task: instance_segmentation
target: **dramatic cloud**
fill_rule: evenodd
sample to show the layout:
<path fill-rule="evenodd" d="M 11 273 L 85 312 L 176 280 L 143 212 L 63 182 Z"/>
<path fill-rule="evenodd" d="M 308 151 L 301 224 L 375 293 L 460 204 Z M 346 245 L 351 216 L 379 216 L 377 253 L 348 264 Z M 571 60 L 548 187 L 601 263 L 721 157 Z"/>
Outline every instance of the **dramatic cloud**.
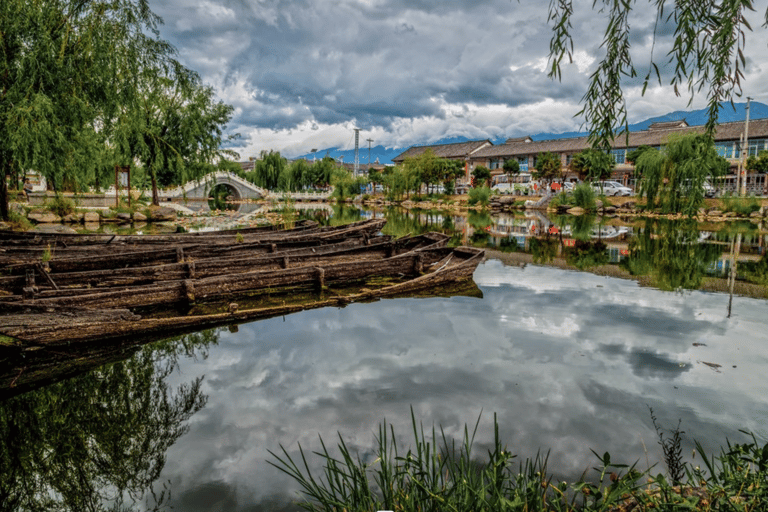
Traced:
<path fill-rule="evenodd" d="M 207 406 L 189 420 L 190 431 L 170 449 L 162 481 L 169 479 L 177 510 L 258 510 L 258 502 L 273 501 L 267 510 L 279 510 L 296 485 L 266 462 L 283 446 L 296 458 L 299 443 L 307 453 L 320 448 L 319 435 L 333 448 L 340 432 L 350 449 L 371 464 L 378 424 L 385 419 L 394 425 L 404 451 L 412 444 L 410 408 L 431 436 L 431 425 L 442 426 L 448 439 L 461 437 L 464 425 L 483 415 L 476 440 L 478 457 L 493 439 L 492 418 L 496 412 L 502 439 L 516 455 L 534 457 L 538 449 L 549 451 L 550 470 L 572 482 L 597 462 L 590 450 L 609 451 L 616 462 L 641 462 L 641 470 L 662 459 L 650 418 L 650 406 L 664 428 L 674 428 L 681 418 L 686 454 L 696 438 L 712 451 L 728 440 L 741 442 L 745 428 L 764 438 L 768 387 L 762 373 L 766 363 L 765 301 L 734 297 L 734 316 L 726 318 L 728 295 L 698 292 L 675 293 L 640 287 L 637 282 L 539 266 L 508 267 L 489 259 L 474 274 L 484 298 L 465 297 L 391 300 L 310 311 L 241 325 L 238 332 L 221 331 L 221 338 L 205 359 L 183 359 L 168 385 L 177 386 L 203 374 Z M 319 458 L 309 455 L 309 463 L 318 470 Z M 703 362 L 723 365 L 718 370 Z"/>
<path fill-rule="evenodd" d="M 390 0 L 295 1 L 279 0 L 151 0 L 152 8 L 166 20 L 161 35 L 176 45 L 185 64 L 200 73 L 236 111 L 230 129 L 243 135 L 236 147 L 244 158 L 265 149 L 277 149 L 290 156 L 330 147 L 349 149 L 353 144 L 351 135 L 353 126 L 386 147 L 402 147 L 457 135 L 475 138 L 500 138 L 547 132 L 575 131 L 584 121 L 575 117 L 595 66 L 603 51 L 600 47 L 605 16 L 591 9 L 592 1 L 578 0 L 572 21 L 576 47 L 573 64 L 564 64 L 561 81 L 547 79 L 550 29 L 547 24 L 548 2 L 497 0 L 447 2 Z M 674 27 L 664 20 L 657 22 L 651 9 L 640 9 L 632 16 L 632 52 L 640 75 L 627 90 L 631 122 L 687 107 L 688 97 L 676 97 L 669 87 L 653 87 L 642 98 L 641 85 L 652 53 L 657 59 L 667 54 L 673 41 Z M 758 13 L 752 25 L 757 31 L 749 39 L 745 92 L 758 100 L 768 100 L 763 88 L 768 84 L 762 52 L 766 39 Z M 661 66 L 662 84 L 668 84 L 673 68 Z M 703 98 L 692 105 L 703 106 Z"/>

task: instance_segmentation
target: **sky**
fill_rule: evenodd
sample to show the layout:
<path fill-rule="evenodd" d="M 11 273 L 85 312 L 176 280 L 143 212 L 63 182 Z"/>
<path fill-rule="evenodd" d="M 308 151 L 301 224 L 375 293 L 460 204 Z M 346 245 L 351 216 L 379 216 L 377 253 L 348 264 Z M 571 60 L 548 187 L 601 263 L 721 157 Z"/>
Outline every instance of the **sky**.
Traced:
<path fill-rule="evenodd" d="M 176 46 L 181 62 L 201 75 L 202 80 L 215 88 L 220 99 L 236 108 L 227 131 L 241 134 L 233 146 L 243 160 L 273 149 L 290 158 L 308 153 L 313 149 L 354 149 L 354 128 L 360 128 L 360 149 L 370 144 L 394 148 L 431 143 L 449 137 L 462 136 L 472 139 L 495 139 L 544 133 L 560 133 L 583 129 L 583 119 L 575 117 L 592 74 L 600 57 L 605 15 L 591 9 L 592 0 L 573 0 L 574 63 L 564 63 L 560 82 L 547 77 L 551 29 L 547 22 L 549 2 L 538 0 L 312 0 L 150 0 L 150 7 L 165 20 L 160 35 Z M 661 64 L 672 42 L 673 26 L 660 22 L 653 45 L 655 18 L 649 3 L 641 1 L 630 20 L 632 57 L 641 77 L 647 73 L 651 52 Z M 649 88 L 643 96 L 638 79 L 625 87 L 630 123 L 675 111 L 705 107 L 705 97 L 697 96 L 689 107 L 687 94 L 678 98 L 669 86 Z M 768 103 L 768 30 L 763 26 L 760 11 L 748 15 L 754 31 L 747 35 L 744 95 Z M 660 65 L 664 79 L 671 67 Z"/>

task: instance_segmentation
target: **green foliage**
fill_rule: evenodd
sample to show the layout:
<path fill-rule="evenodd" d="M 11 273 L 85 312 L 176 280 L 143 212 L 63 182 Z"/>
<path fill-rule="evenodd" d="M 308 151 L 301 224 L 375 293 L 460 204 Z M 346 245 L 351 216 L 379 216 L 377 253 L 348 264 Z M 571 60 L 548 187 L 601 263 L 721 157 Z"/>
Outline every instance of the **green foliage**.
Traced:
<path fill-rule="evenodd" d="M 509 159 L 504 162 L 503 167 L 504 172 L 508 175 L 514 174 L 518 174 L 520 171 L 520 165 L 517 159 Z"/>
<path fill-rule="evenodd" d="M 46 207 L 51 211 L 60 217 L 64 217 L 75 212 L 76 205 L 72 200 L 59 194 L 51 199 L 46 201 Z"/>
<path fill-rule="evenodd" d="M 600 241 L 586 241 L 577 239 L 574 246 L 564 249 L 565 257 L 567 263 L 581 270 L 584 270 L 607 264 L 609 263 L 609 256 L 606 244 Z"/>
<path fill-rule="evenodd" d="M 573 203 L 574 205 L 582 208 L 587 211 L 594 211 L 596 208 L 596 196 L 593 188 L 588 182 L 582 182 L 574 187 L 573 194 Z"/>
<path fill-rule="evenodd" d="M 693 218 L 681 223 L 661 220 L 654 222 L 649 219 L 640 233 L 629 241 L 629 256 L 619 264 L 633 275 L 649 276 L 650 284 L 662 290 L 673 291 L 684 289 L 698 289 L 707 270 L 721 255 L 721 248 L 715 244 L 700 244 L 698 226 Z"/>
<path fill-rule="evenodd" d="M 730 195 L 726 195 L 721 198 L 722 207 L 724 212 L 734 212 L 740 216 L 747 217 L 752 213 L 760 210 L 761 206 L 760 201 L 754 196 L 747 198 L 734 197 Z"/>
<path fill-rule="evenodd" d="M 746 166 L 747 170 L 763 174 L 768 173 L 768 151 L 763 150 L 759 152 L 757 157 L 751 156 L 747 159 Z"/>
<path fill-rule="evenodd" d="M 331 179 L 331 183 L 334 187 L 333 196 L 339 201 L 344 201 L 351 196 L 355 196 L 360 194 L 361 190 L 368 181 L 363 177 L 354 178 L 351 172 L 341 167 L 334 170 Z"/>
<path fill-rule="evenodd" d="M 639 187 L 639 196 L 646 196 L 647 208 L 652 209 L 658 208 L 664 213 L 682 213 L 689 216 L 695 215 L 703 203 L 704 197 L 703 183 L 710 177 L 719 175 L 724 171 L 723 158 L 716 153 L 712 139 L 708 136 L 691 134 L 671 140 L 662 151 L 651 149 L 642 152 L 638 157 L 635 168 L 642 177 Z"/>
<path fill-rule="evenodd" d="M 300 506 L 311 512 L 350 510 L 544 512 L 601 512 L 625 510 L 676 510 L 751 511 L 764 510 L 768 500 L 768 444 L 760 445 L 753 434 L 752 442 L 732 445 L 729 441 L 718 457 L 707 455 L 699 442 L 694 445 L 704 462 L 702 468 L 692 467 L 681 459 L 679 424 L 670 443 L 663 443 L 675 452 L 675 479 L 639 471 L 636 467 L 614 462 L 609 453 L 599 454 L 592 450 L 598 461 L 591 477 L 586 476 L 571 484 L 556 480 L 548 472 L 546 456 L 539 455 L 514 464 L 516 456 L 503 445 L 495 415 L 493 440 L 482 458 L 473 450 L 480 417 L 472 429 L 465 425 L 461 439 L 457 441 L 448 437 L 442 428 L 425 431 L 411 411 L 413 440 L 407 450 L 402 447 L 392 425 L 380 424 L 373 454 L 366 454 L 367 465 L 359 455 L 353 452 L 340 434 L 337 449 L 332 452 L 321 438 L 321 449 L 313 453 L 323 461 L 322 474 L 312 473 L 307 452 L 299 445 L 295 458 L 282 445 L 280 455 L 270 451 L 270 464 L 296 481 L 306 499 Z"/>
<path fill-rule="evenodd" d="M 491 178 L 491 174 L 489 169 L 484 166 L 478 166 L 472 171 L 471 175 L 475 178 L 475 187 L 487 187 L 488 184 Z"/>
<path fill-rule="evenodd" d="M 626 153 L 626 161 L 634 165 L 637 161 L 640 156 L 646 151 L 654 149 L 646 145 L 642 145 L 637 148 Z"/>
<path fill-rule="evenodd" d="M 545 152 L 545 153 L 538 155 L 536 159 L 536 167 L 533 174 L 535 178 L 547 182 L 552 180 L 552 179 L 560 177 L 562 165 L 560 156 L 551 152 Z"/>
<path fill-rule="evenodd" d="M 164 467 L 167 451 L 187 430 L 187 421 L 206 404 L 201 377 L 172 387 L 168 381 L 176 366 L 178 357 L 184 353 L 205 355 L 207 345 L 216 340 L 216 335 L 201 333 L 159 343 L 151 347 L 127 350 L 104 347 L 82 358 L 77 351 L 77 363 L 57 361 L 58 365 L 71 363 L 71 368 L 63 373 L 76 376 L 0 402 L 0 437 L 15 441 L 0 443 L 0 494 L 4 510 L 147 510 L 160 510 L 168 498 L 166 490 L 154 488 Z M 102 365 L 83 375 L 83 365 Z M 36 356 L 29 354 L 24 365 L 36 364 Z"/>
<path fill-rule="evenodd" d="M 473 188 L 469 190 L 468 199 L 468 204 L 471 205 L 479 204 L 485 207 L 489 202 L 491 192 L 490 188 L 486 187 L 481 187 L 477 188 Z"/>
<path fill-rule="evenodd" d="M 656 26 L 671 24 L 674 29 L 671 50 L 661 53 L 665 58 L 652 53 L 642 89 L 643 94 L 651 81 L 663 84 L 659 68 L 672 70 L 671 86 L 677 96 L 686 87 L 692 98 L 703 89 L 707 90 L 709 120 L 706 125 L 707 134 L 713 135 L 722 102 L 732 100 L 734 94 L 740 95 L 742 73 L 746 60 L 743 50 L 746 42 L 745 32 L 751 29 L 743 14 L 754 9 L 751 0 L 696 1 L 676 0 L 669 2 L 649 0 L 647 6 L 627 1 L 595 2 L 591 5 L 608 19 L 601 47 L 605 52 L 591 76 L 591 82 L 582 100 L 583 108 L 577 115 L 585 117 L 590 131 L 589 139 L 594 148 L 609 149 L 620 130 L 628 130 L 627 110 L 622 88 L 627 82 L 624 77 L 634 78 L 637 74 L 630 50 L 633 34 L 630 28 L 630 19 L 633 9 L 644 10 L 650 8 L 656 15 Z M 571 19 L 574 13 L 573 0 L 558 0 L 550 3 L 549 19 L 553 33 L 550 43 L 550 77 L 561 79 L 561 63 L 566 54 L 571 60 L 574 53 Z M 655 27 L 652 38 L 655 44 L 657 35 Z"/>
<path fill-rule="evenodd" d="M 596 149 L 587 149 L 574 156 L 571 162 L 571 169 L 579 175 L 580 180 L 597 181 L 604 180 L 610 177 L 615 167 L 615 162 L 611 155 L 605 151 Z"/>

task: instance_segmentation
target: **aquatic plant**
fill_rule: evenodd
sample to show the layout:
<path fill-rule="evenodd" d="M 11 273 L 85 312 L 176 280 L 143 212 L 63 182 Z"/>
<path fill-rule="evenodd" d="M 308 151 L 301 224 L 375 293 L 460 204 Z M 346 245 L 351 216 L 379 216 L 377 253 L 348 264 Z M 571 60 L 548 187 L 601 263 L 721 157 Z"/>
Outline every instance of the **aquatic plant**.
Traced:
<path fill-rule="evenodd" d="M 651 469 L 642 472 L 632 465 L 614 463 L 607 452 L 601 455 L 593 451 L 599 461 L 592 479 L 583 477 L 572 484 L 556 480 L 548 473 L 546 453 L 515 463 L 516 456 L 504 446 L 500 438 L 497 420 L 494 414 L 494 441 L 481 461 L 472 450 L 480 418 L 472 431 L 465 425 L 462 439 L 459 444 L 448 438 L 442 428 L 425 433 L 423 426 L 418 424 L 411 409 L 413 445 L 406 450 L 398 445 L 393 427 L 385 422 L 379 425 L 374 461 L 368 465 L 352 452 L 339 434 L 338 455 L 332 453 L 321 438 L 321 450 L 313 453 L 324 461 L 322 475 L 313 474 L 305 452 L 299 444 L 299 456 L 295 460 L 282 445 L 280 456 L 270 451 L 269 464 L 296 480 L 306 500 L 299 505 L 307 510 L 328 512 L 388 510 L 408 511 L 571 512 L 675 510 L 748 511 L 764 510 L 768 503 L 768 444 L 761 447 L 752 435 L 752 443 L 729 445 L 716 457 L 707 457 L 698 442 L 696 446 L 704 461 L 704 469 L 691 466 L 678 459 L 686 481 L 676 485 L 661 474 L 651 475 Z"/>
<path fill-rule="evenodd" d="M 479 187 L 477 188 L 473 188 L 469 190 L 468 204 L 471 205 L 479 204 L 483 206 L 488 205 L 491 193 L 490 188 L 486 187 Z"/>
<path fill-rule="evenodd" d="M 596 198 L 594 190 L 590 184 L 586 182 L 582 182 L 575 186 L 573 192 L 573 202 L 575 206 L 580 207 L 587 211 L 594 211 L 596 208 Z"/>

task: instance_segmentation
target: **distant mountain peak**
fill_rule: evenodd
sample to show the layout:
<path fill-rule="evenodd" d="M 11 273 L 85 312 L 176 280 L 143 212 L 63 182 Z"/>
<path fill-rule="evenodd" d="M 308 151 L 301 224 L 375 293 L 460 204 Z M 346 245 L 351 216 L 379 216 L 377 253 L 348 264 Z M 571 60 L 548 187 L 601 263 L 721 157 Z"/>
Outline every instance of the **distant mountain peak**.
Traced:
<path fill-rule="evenodd" d="M 402 148 L 386 148 L 381 145 L 370 148 L 370 158 L 368 148 L 359 148 L 359 160 L 362 165 L 371 162 L 378 162 L 388 165 L 392 165 L 392 159 L 411 147 L 458 143 L 476 140 L 461 136 L 450 136 L 431 143 L 415 141 L 412 145 Z M 693 111 L 675 111 L 628 125 L 631 132 L 646 130 L 651 124 L 672 122 L 684 120 L 689 126 L 697 126 L 704 125 L 708 119 L 708 109 L 702 109 Z M 746 102 L 738 103 L 722 102 L 717 122 L 721 123 L 744 121 L 746 114 Z M 336 148 L 319 149 L 315 154 L 311 153 L 297 157 L 309 159 L 318 154 L 324 154 L 338 160 L 342 158 L 348 162 L 354 162 L 354 149 L 348 150 L 340 150 Z M 566 132 L 564 133 L 541 133 L 530 136 L 535 141 L 543 140 L 558 139 L 586 136 L 588 132 Z M 768 118 L 768 105 L 757 102 L 750 102 L 750 119 L 757 119 Z M 497 139 L 490 139 L 495 145 L 503 144 L 510 136 L 504 136 Z"/>

